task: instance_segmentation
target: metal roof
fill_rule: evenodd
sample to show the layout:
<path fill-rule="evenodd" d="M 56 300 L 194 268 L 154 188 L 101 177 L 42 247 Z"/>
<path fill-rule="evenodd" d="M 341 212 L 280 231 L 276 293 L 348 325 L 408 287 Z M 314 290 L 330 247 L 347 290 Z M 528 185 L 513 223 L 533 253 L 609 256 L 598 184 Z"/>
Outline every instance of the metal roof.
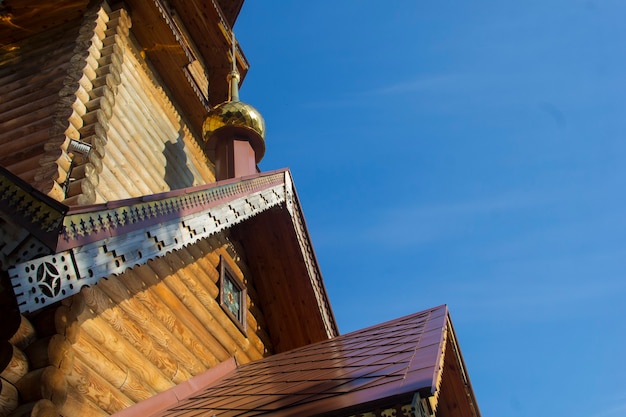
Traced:
<path fill-rule="evenodd" d="M 394 407 L 398 404 L 410 404 L 416 393 L 420 393 L 422 398 L 432 396 L 436 391 L 440 379 L 449 321 L 447 307 L 444 305 L 385 323 L 243 365 L 186 398 L 180 399 L 178 404 L 164 411 L 154 410 L 154 416 L 258 416 L 262 415 L 289 416 L 334 415 L 338 412 L 347 415 L 383 407 Z"/>

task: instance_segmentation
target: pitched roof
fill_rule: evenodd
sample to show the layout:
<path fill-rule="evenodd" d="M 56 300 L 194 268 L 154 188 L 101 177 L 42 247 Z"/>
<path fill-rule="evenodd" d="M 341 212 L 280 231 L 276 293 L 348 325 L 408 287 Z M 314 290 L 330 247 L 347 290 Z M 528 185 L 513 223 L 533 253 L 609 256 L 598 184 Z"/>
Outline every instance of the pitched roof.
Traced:
<path fill-rule="evenodd" d="M 243 365 L 186 398 L 178 398 L 178 404 L 169 406 L 167 410 L 157 409 L 164 404 L 155 399 L 153 413 L 146 415 L 174 417 L 207 415 L 222 416 L 252 416 L 271 415 L 275 416 L 348 415 L 389 408 L 418 407 L 415 398 L 432 399 L 420 405 L 425 409 L 436 408 L 444 367 L 444 358 L 455 356 L 456 342 L 453 349 L 448 349 L 454 337 L 446 305 L 431 309 L 375 326 Z M 465 403 L 473 402 L 474 414 L 446 414 L 448 415 L 479 416 L 469 381 L 466 381 L 467 393 Z M 460 373 L 466 374 L 462 360 L 458 365 Z M 467 404 L 456 407 L 463 412 L 468 412 Z"/>
<path fill-rule="evenodd" d="M 261 302 L 271 314 L 267 319 L 274 338 L 275 351 L 284 351 L 337 335 L 338 331 L 289 170 L 282 170 L 154 195 L 87 206 L 68 207 L 38 192 L 8 171 L 0 169 L 0 217 L 19 225 L 28 232 L 24 236 L 35 236 L 47 249 L 25 259 L 9 253 L 7 258 L 14 261 L 1 267 L 8 269 L 21 312 L 34 311 L 77 293 L 84 285 L 93 285 L 101 279 L 155 259 L 227 229 L 237 236 L 248 256 L 249 267 L 256 278 Z"/>

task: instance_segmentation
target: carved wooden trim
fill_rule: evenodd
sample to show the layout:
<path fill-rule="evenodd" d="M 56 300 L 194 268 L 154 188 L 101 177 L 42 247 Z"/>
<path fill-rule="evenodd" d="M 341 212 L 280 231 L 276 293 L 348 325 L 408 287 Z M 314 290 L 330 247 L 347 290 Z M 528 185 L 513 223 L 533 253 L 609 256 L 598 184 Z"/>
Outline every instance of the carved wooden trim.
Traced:
<path fill-rule="evenodd" d="M 177 197 L 170 197 L 113 208 L 66 216 L 61 233 L 66 243 L 84 243 L 62 252 L 21 263 L 9 270 L 20 311 L 34 311 L 79 292 L 82 287 L 95 284 L 102 278 L 114 274 L 119 274 L 130 268 L 166 254 L 231 227 L 270 208 L 285 203 L 285 174 L 280 173 L 216 187 Z M 260 190 L 251 192 L 255 187 Z"/>
<path fill-rule="evenodd" d="M 197 52 L 197 48 L 183 26 L 181 21 L 172 13 L 163 0 L 153 0 L 154 3 L 178 42 L 188 60 L 188 65 L 182 68 L 188 82 L 194 91 L 197 97 L 208 113 L 211 107 L 208 98 L 208 87 L 209 83 L 208 76 L 208 72 L 205 64 L 202 60 L 201 55 Z M 191 69 L 195 66 L 195 70 Z"/>
<path fill-rule="evenodd" d="M 326 331 L 330 337 L 338 334 L 321 275 L 313 250 L 289 171 L 283 170 L 234 182 L 228 181 L 210 186 L 202 186 L 161 194 L 91 206 L 73 208 L 64 215 L 59 211 L 50 218 L 51 206 L 33 197 L 14 184 L 17 194 L 25 198 L 31 198 L 35 208 L 41 206 L 41 215 L 46 222 L 48 232 L 40 231 L 57 253 L 17 264 L 8 270 L 21 312 L 34 311 L 79 292 L 82 287 L 91 285 L 112 274 L 119 274 L 136 265 L 142 264 L 227 229 L 272 207 L 281 206 L 288 211 L 292 219 L 295 233 L 307 267 L 309 279 L 314 290 Z M 3 181 L 0 175 L 0 190 Z"/>
<path fill-rule="evenodd" d="M 416 413 L 415 409 L 412 404 L 407 404 L 405 405 L 399 404 L 395 406 L 387 408 L 376 409 L 368 412 L 355 414 L 349 417 L 428 417 L 421 414 Z"/>
<path fill-rule="evenodd" d="M 319 265 L 312 247 L 306 226 L 305 220 L 300 207 L 296 191 L 288 171 L 286 173 L 287 178 L 285 182 L 285 197 L 286 207 L 294 224 L 294 228 L 304 260 L 310 276 L 313 277 L 312 283 L 317 301 L 320 308 L 320 314 L 323 316 L 325 329 L 329 338 L 331 338 L 339 334 L 338 330 L 335 326 L 336 321 L 332 316 L 331 309 L 321 275 Z"/>
<path fill-rule="evenodd" d="M 33 190 L 31 186 L 3 169 L 0 169 L 0 210 L 8 214 L 12 221 L 25 227 L 31 233 L 50 247 L 54 247 L 56 240 L 54 233 L 62 224 L 64 215 L 67 211 L 67 207 L 38 191 Z"/>

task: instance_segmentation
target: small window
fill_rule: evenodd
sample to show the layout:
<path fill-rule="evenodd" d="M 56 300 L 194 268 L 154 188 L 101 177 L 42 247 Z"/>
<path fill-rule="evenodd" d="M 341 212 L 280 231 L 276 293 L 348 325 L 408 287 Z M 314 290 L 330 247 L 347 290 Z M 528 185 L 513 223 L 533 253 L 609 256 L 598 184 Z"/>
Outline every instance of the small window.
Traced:
<path fill-rule="evenodd" d="M 222 256 L 220 263 L 220 285 L 219 302 L 222 308 L 230 318 L 245 335 L 246 332 L 246 321 L 247 293 L 243 283 L 234 272 Z"/>

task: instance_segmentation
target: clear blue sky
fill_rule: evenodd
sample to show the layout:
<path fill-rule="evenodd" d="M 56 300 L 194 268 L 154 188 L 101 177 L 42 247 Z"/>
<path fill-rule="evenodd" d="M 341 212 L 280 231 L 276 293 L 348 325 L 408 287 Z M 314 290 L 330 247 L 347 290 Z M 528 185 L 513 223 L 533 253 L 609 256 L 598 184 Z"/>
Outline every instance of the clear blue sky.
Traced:
<path fill-rule="evenodd" d="M 448 303 L 483 417 L 520 416 L 619 417 L 626 415 L 626 142 L 626 0 L 324 1 L 293 1 L 246 0 L 235 31 L 252 66 L 241 91 L 241 99 L 256 106 L 266 118 L 268 134 L 262 169 L 291 168 L 341 333 Z"/>

